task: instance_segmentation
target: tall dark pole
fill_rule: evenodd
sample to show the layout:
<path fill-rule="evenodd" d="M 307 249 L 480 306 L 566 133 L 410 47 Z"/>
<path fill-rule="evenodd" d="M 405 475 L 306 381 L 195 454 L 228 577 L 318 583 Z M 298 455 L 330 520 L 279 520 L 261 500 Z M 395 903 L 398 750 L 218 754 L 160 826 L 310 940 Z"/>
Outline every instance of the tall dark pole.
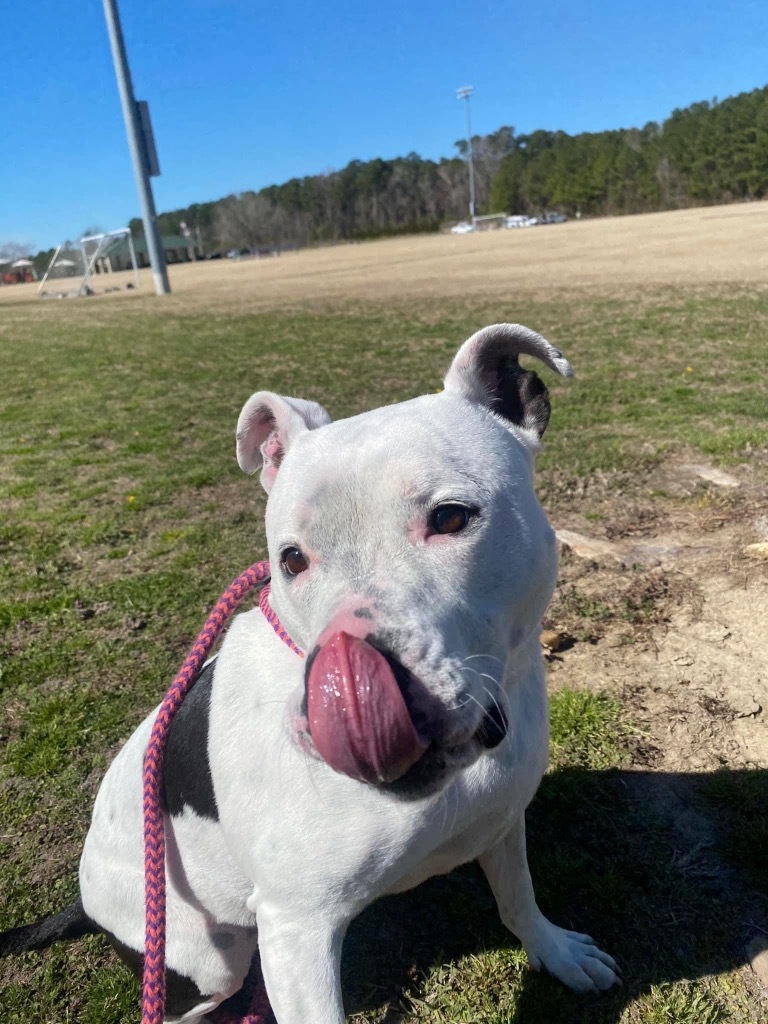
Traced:
<path fill-rule="evenodd" d="M 170 285 L 157 222 L 157 217 L 150 180 L 150 170 L 147 164 L 147 148 L 142 132 L 127 59 L 119 14 L 116 0 L 103 0 L 103 4 L 128 140 L 139 196 L 149 259 L 156 293 L 160 295 L 170 293 Z"/>

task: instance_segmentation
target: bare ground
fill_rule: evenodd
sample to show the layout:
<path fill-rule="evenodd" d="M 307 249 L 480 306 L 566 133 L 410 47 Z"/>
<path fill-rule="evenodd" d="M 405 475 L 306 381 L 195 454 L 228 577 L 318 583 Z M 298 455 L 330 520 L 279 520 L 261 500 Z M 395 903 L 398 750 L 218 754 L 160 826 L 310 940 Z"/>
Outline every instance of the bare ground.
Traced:
<path fill-rule="evenodd" d="M 564 536 L 558 595 L 550 611 L 548 626 L 578 639 L 569 649 L 549 655 L 551 684 L 607 689 L 632 706 L 638 726 L 657 753 L 653 763 L 661 770 L 711 771 L 720 767 L 768 767 L 768 653 L 764 642 L 768 609 L 768 561 L 759 545 L 768 538 L 768 489 L 744 474 L 736 487 L 703 482 L 700 473 L 716 470 L 699 460 L 693 464 L 679 460 L 656 469 L 656 480 L 675 478 L 677 493 L 666 500 L 656 496 L 628 501 L 621 495 L 606 499 L 616 510 L 597 524 L 584 520 L 576 509 L 561 516 Z M 594 553 L 571 538 L 573 533 L 596 544 Z M 724 475 L 737 482 L 737 473 Z"/>

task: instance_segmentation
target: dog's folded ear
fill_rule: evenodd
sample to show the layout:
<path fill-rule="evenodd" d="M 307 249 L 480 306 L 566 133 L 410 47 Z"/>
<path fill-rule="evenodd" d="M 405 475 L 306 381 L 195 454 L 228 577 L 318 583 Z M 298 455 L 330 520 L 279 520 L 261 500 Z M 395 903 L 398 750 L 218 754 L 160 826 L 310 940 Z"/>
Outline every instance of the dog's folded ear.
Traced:
<path fill-rule="evenodd" d="M 486 407 L 502 419 L 525 433 L 535 448 L 546 428 L 551 413 L 547 388 L 535 372 L 521 368 L 518 358 L 521 353 L 536 357 L 562 376 L 573 376 L 573 369 L 562 353 L 541 336 L 528 328 L 518 324 L 501 323 L 486 327 L 475 333 L 461 346 L 445 378 L 445 391 L 460 395 L 469 401 Z"/>
<path fill-rule="evenodd" d="M 243 407 L 237 423 L 236 444 L 238 464 L 245 473 L 253 473 L 262 468 L 261 481 L 265 490 L 269 493 L 285 454 L 291 445 L 302 432 L 320 427 L 330 422 L 331 418 L 325 409 L 317 403 L 301 399 L 281 396 L 267 391 L 261 391 L 252 395 Z"/>

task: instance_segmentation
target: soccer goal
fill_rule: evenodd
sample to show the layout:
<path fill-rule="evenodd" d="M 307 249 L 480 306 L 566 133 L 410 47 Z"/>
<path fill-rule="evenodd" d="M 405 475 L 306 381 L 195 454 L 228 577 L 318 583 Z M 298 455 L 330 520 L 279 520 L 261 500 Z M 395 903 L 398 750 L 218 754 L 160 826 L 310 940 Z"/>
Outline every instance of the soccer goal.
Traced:
<path fill-rule="evenodd" d="M 72 243 L 61 243 L 55 251 L 38 288 L 38 295 L 42 298 L 64 298 L 89 296 L 101 293 L 137 288 L 140 284 L 135 249 L 130 229 L 126 228 L 113 231 L 82 237 L 78 247 Z"/>

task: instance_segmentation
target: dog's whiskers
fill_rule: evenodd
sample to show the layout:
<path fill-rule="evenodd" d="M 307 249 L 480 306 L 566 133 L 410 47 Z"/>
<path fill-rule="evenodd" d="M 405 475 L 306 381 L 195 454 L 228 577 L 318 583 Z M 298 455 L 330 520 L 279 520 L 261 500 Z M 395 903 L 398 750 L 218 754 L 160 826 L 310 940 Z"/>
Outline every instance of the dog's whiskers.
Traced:
<path fill-rule="evenodd" d="M 480 679 L 486 679 L 493 684 L 497 691 L 504 691 L 498 680 L 486 673 L 481 673 L 469 666 L 462 666 L 462 671 L 467 671 L 471 672 Z M 497 697 L 491 691 L 486 685 L 482 685 L 483 689 L 490 699 L 497 712 L 500 719 L 506 720 L 507 716 Z M 488 714 L 488 710 L 473 694 L 467 694 L 468 701 L 472 701 L 482 710 L 484 715 Z"/>
<path fill-rule="evenodd" d="M 461 666 L 460 670 L 463 672 L 470 672 L 479 679 L 486 679 L 493 683 L 496 688 L 500 690 L 504 690 L 500 682 L 494 677 L 486 673 L 482 673 L 470 666 Z"/>
<path fill-rule="evenodd" d="M 498 663 L 499 665 L 503 665 L 503 661 L 497 657 L 487 654 L 472 654 L 474 655 L 469 655 L 464 658 L 464 662 L 475 659 L 481 658 L 494 661 Z"/>
<path fill-rule="evenodd" d="M 470 701 L 468 696 L 464 701 L 454 707 L 448 707 L 445 709 L 449 712 L 454 712 L 462 710 Z"/>
<path fill-rule="evenodd" d="M 466 703 L 475 703 L 480 709 L 484 714 L 486 710 L 482 703 L 472 694 L 467 694 L 467 699 Z"/>
<path fill-rule="evenodd" d="M 483 688 L 490 698 L 494 705 L 496 709 L 501 720 L 504 721 L 506 720 L 506 716 L 497 699 L 493 695 L 488 688 L 484 686 Z"/>

